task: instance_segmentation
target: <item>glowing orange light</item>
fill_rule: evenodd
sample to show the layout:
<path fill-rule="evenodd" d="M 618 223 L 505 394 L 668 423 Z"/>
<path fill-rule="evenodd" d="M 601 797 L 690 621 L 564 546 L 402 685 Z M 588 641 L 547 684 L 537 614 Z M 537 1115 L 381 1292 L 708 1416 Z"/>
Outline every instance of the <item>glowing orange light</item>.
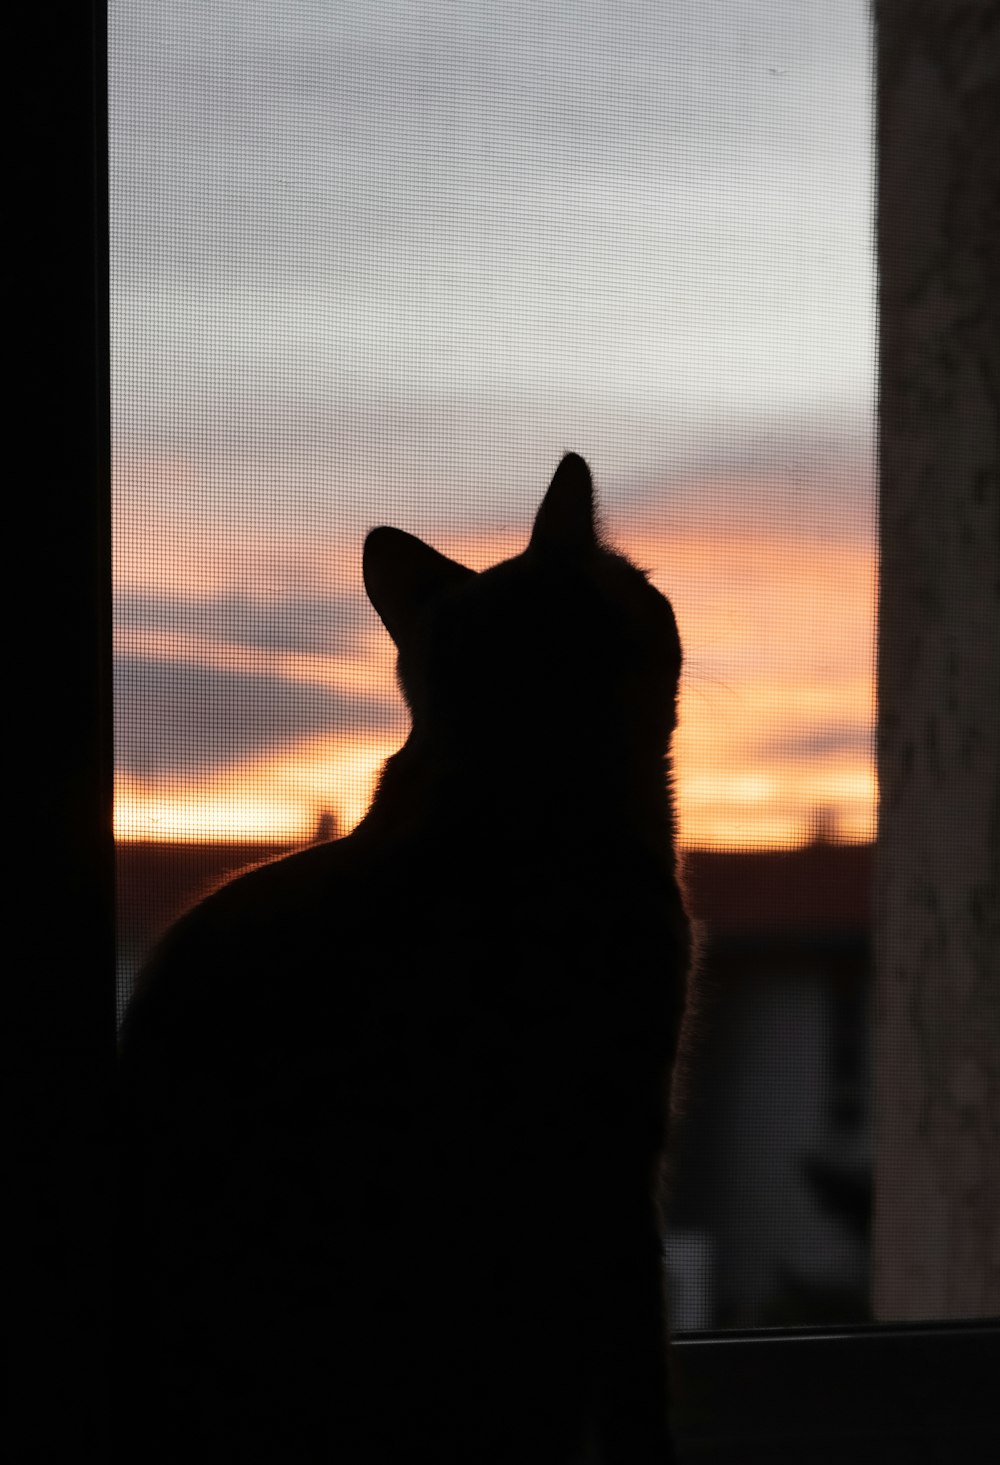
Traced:
<path fill-rule="evenodd" d="M 685 666 L 674 756 L 680 840 L 690 847 L 766 847 L 799 845 L 814 829 L 818 812 L 839 840 L 860 841 L 873 836 L 876 796 L 872 751 L 875 564 L 871 545 L 857 539 L 808 538 L 719 523 L 673 524 L 660 512 L 634 519 L 612 537 L 672 599 L 685 647 Z M 406 735 L 402 711 L 395 726 L 307 739 L 205 778 L 144 780 L 119 777 L 115 828 L 120 839 L 272 841 L 307 839 L 324 810 L 333 812 L 342 833 L 355 826 L 368 806 L 380 765 Z M 339 592 L 360 593 L 358 548 L 294 538 L 265 550 L 249 534 L 221 545 L 191 529 L 182 533 L 165 521 L 151 557 L 149 521 L 139 537 L 134 525 L 120 524 L 119 585 L 203 596 L 253 584 L 265 554 L 286 558 L 290 584 L 306 563 L 311 576 Z M 374 617 L 349 656 L 233 646 L 191 633 L 119 630 L 119 649 L 335 688 L 359 699 L 375 694 L 398 707 L 391 647 Z M 438 548 L 476 569 L 522 549 L 523 534 L 468 533 L 435 539 Z"/>

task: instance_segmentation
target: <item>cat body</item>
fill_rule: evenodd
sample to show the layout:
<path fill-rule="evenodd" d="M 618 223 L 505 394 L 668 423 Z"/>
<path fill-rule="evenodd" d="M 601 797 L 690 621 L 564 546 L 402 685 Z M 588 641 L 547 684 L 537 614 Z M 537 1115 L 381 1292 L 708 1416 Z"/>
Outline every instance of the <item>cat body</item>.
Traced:
<path fill-rule="evenodd" d="M 387 765 L 369 813 L 352 835 L 262 867 L 224 887 L 180 920 L 151 957 L 126 1016 L 121 1045 L 125 1185 L 137 1350 L 134 1389 L 161 1460 L 202 1453 L 218 1461 L 478 1462 L 670 1461 L 658 1182 L 689 957 L 688 927 L 676 878 L 667 756 L 681 659 L 670 604 L 595 535 L 589 470 L 573 454 L 559 465 L 524 555 L 477 575 L 397 530 L 375 530 L 365 545 L 365 585 L 399 650 L 399 675 L 414 717 L 409 741 Z"/>

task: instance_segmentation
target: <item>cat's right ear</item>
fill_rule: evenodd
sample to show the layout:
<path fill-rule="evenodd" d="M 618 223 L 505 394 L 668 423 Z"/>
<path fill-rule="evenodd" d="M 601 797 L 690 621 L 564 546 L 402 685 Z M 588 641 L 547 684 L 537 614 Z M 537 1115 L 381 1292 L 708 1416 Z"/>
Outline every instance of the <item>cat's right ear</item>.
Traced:
<path fill-rule="evenodd" d="M 576 453 L 567 453 L 560 462 L 536 516 L 530 543 L 532 550 L 546 554 L 574 558 L 591 553 L 598 544 L 594 518 L 593 484 L 589 468 L 585 460 Z"/>
<path fill-rule="evenodd" d="M 475 577 L 475 572 L 437 552 L 418 538 L 398 529 L 382 527 L 371 530 L 366 539 L 363 552 L 363 579 L 368 596 L 397 647 L 420 610 L 434 597 Z"/>

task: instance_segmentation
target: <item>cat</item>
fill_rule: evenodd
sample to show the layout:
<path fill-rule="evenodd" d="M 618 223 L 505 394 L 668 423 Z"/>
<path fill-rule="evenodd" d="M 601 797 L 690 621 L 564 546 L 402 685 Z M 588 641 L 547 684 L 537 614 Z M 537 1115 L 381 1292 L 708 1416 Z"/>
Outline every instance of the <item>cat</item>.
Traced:
<path fill-rule="evenodd" d="M 363 546 L 364 587 L 398 650 L 398 676 L 413 718 L 407 742 L 386 764 L 368 813 L 352 834 L 257 868 L 220 889 L 176 923 L 146 964 L 125 1018 L 119 1047 L 132 1406 L 146 1459 L 236 1461 L 507 1465 L 671 1462 L 659 1196 L 671 1080 L 690 965 L 690 933 L 676 870 L 669 753 L 682 655 L 672 606 L 631 563 L 600 540 L 588 465 L 571 453 L 557 467 L 522 555 L 477 574 L 396 528 L 373 529 Z"/>

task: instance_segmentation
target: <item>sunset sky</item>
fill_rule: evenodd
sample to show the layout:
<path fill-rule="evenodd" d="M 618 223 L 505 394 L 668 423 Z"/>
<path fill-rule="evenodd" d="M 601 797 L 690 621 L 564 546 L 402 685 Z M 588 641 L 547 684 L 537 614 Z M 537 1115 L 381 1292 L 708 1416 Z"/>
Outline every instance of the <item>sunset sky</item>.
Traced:
<path fill-rule="evenodd" d="M 112 349 L 116 578 L 118 831 L 121 838 L 299 838 L 330 808 L 346 829 L 363 813 L 379 763 L 406 735 L 389 642 L 361 590 L 360 545 L 374 523 L 395 523 L 478 568 L 521 549 L 554 464 L 568 447 L 590 459 L 607 533 L 673 600 L 687 657 L 676 758 L 682 841 L 690 845 L 758 846 L 801 842 L 822 816 L 844 839 L 871 837 L 876 803 L 872 761 L 874 613 L 874 305 L 868 13 L 861 0 L 563 0 L 559 3 L 127 3 L 111 0 Z"/>

